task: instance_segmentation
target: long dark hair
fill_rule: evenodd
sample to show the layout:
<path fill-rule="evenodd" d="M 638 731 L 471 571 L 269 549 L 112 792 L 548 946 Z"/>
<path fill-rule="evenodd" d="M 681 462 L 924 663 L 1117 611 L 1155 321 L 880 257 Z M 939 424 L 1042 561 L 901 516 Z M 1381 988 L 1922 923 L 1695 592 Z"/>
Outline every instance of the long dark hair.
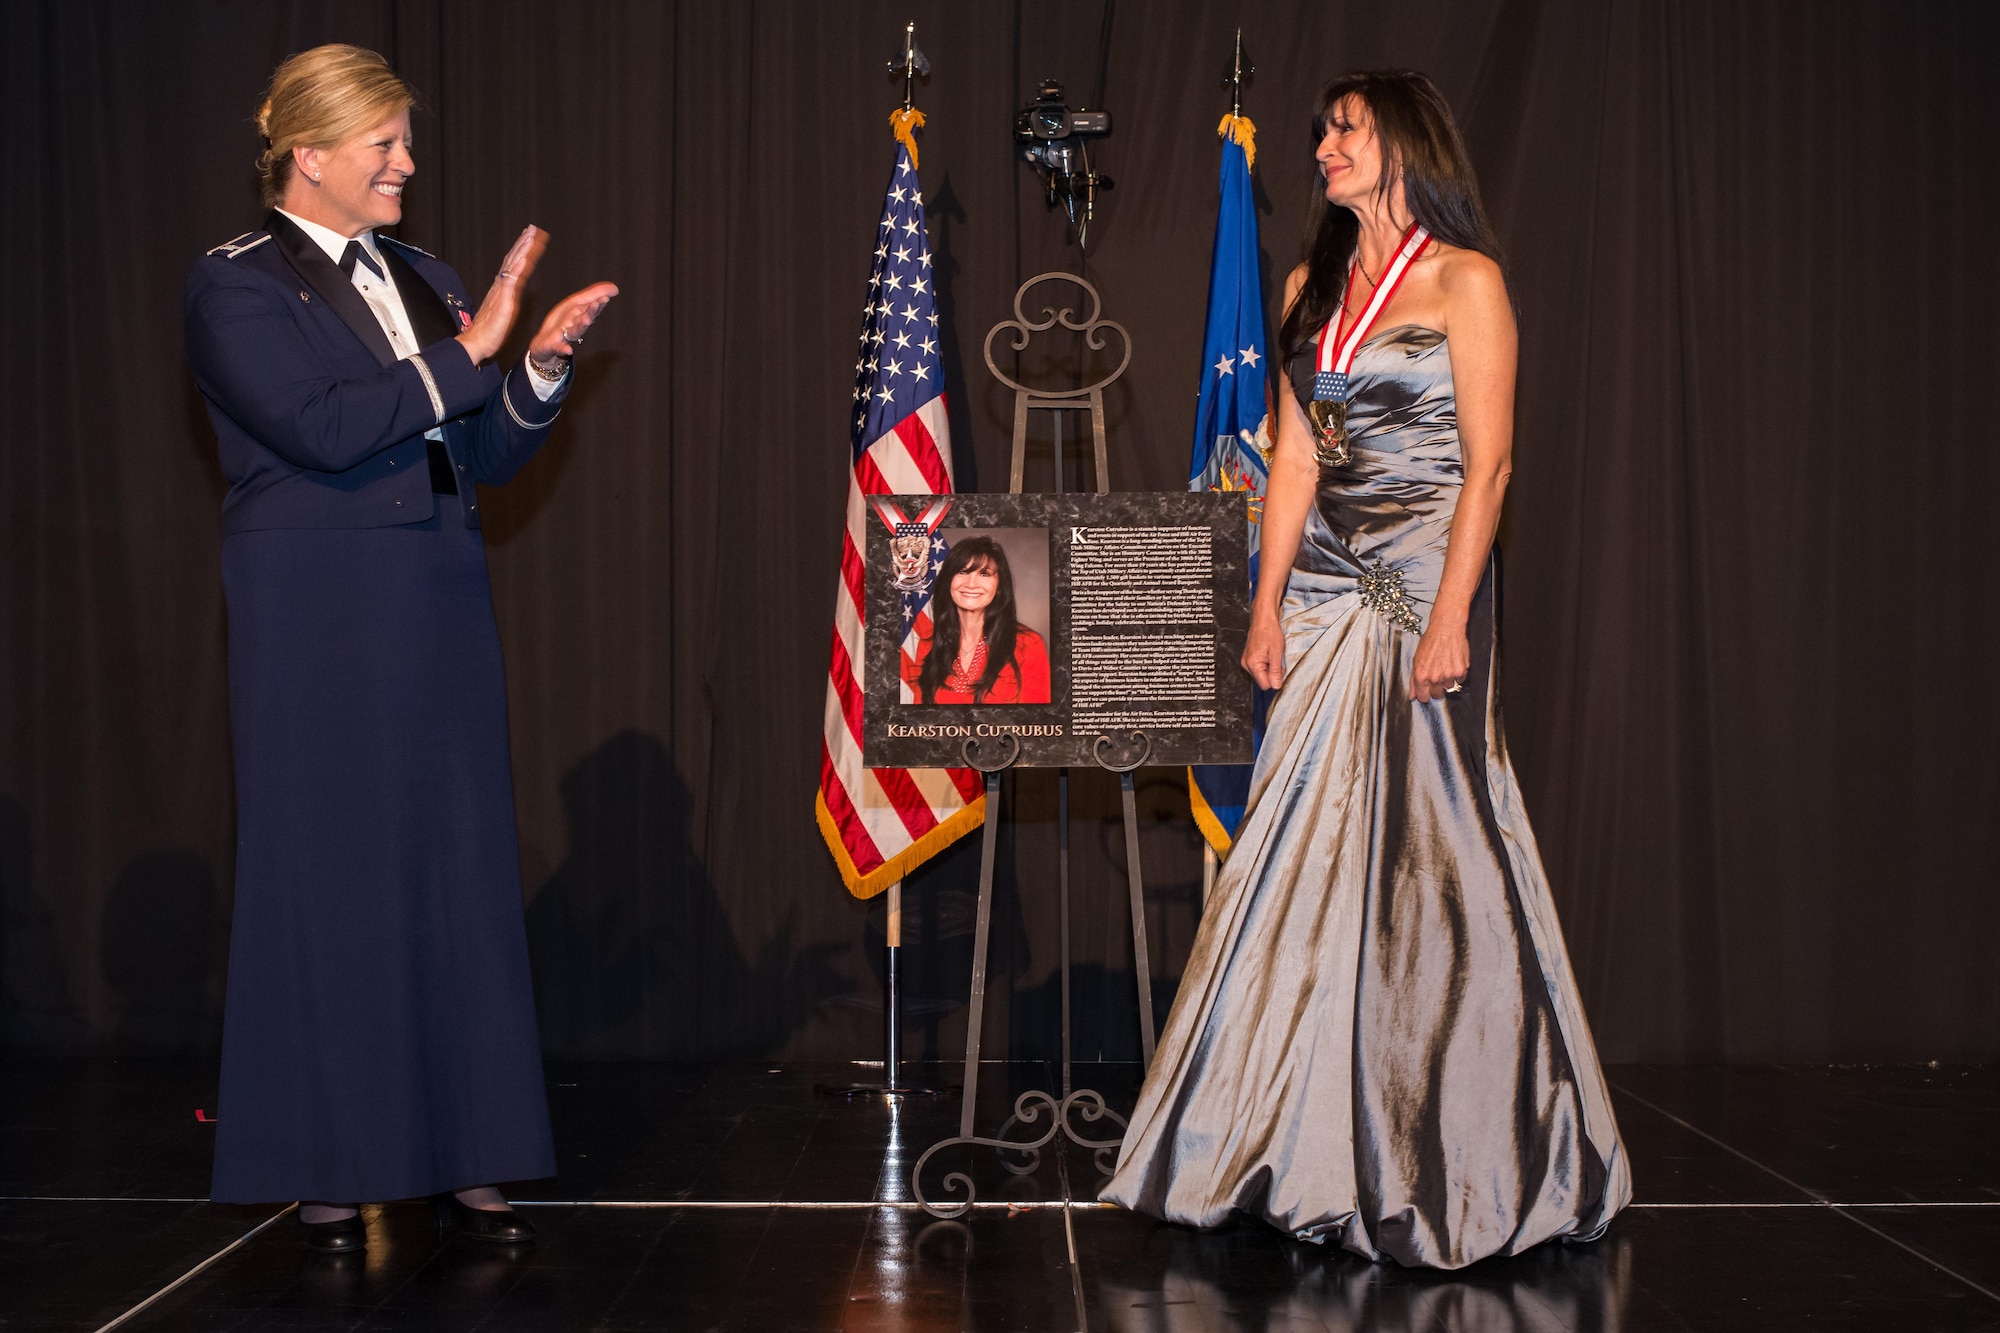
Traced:
<path fill-rule="evenodd" d="M 961 572 L 993 569 L 997 576 L 996 593 L 983 614 L 983 637 L 987 650 L 984 670 L 973 691 L 974 701 L 981 700 L 993 687 L 1003 669 L 1014 662 L 1018 623 L 1011 574 L 1004 549 L 993 538 L 980 536 L 960 540 L 952 546 L 935 581 L 931 605 L 933 628 L 931 648 L 922 664 L 918 680 L 919 702 L 930 703 L 949 678 L 959 652 L 961 627 L 958 609 L 950 596 L 951 580 Z"/>
<path fill-rule="evenodd" d="M 1400 175 L 1411 216 L 1439 240 L 1501 261 L 1500 248 L 1481 201 L 1474 171 L 1448 104 L 1428 77 L 1416 71 L 1358 71 L 1336 77 L 1323 91 L 1311 122 L 1315 154 L 1342 99 L 1357 95 L 1368 107 L 1382 154 L 1382 173 L 1377 193 L 1386 200 Z M 1280 343 L 1289 357 L 1308 343 L 1332 316 L 1341 301 L 1343 283 L 1358 240 L 1358 221 L 1350 210 L 1327 202 L 1323 178 L 1315 165 L 1317 184 L 1309 207 L 1302 256 L 1308 273 L 1297 299 L 1283 320 Z"/>

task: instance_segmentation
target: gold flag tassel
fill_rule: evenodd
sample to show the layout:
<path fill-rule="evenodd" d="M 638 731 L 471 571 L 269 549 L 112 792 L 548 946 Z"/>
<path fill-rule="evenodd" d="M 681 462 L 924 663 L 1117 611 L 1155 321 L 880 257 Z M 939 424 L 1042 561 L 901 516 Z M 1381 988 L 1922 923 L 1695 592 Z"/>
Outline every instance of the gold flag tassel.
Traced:
<path fill-rule="evenodd" d="M 913 132 L 925 125 L 925 115 L 914 107 L 894 110 L 889 118 L 894 138 L 908 150 L 913 168 L 919 167 L 918 148 Z"/>
<path fill-rule="evenodd" d="M 1218 127 L 1218 136 L 1230 139 L 1242 147 L 1245 153 L 1247 165 L 1254 169 L 1256 152 L 1255 137 L 1256 130 L 1252 121 L 1246 116 L 1232 113 L 1224 116 Z"/>

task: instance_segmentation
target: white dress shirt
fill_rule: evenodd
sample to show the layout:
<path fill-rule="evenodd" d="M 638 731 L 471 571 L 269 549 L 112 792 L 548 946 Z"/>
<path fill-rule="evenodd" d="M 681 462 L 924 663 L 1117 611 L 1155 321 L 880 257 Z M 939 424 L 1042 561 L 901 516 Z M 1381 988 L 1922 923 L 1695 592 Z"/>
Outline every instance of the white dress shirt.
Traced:
<path fill-rule="evenodd" d="M 355 237 L 384 276 L 379 278 L 363 264 L 355 264 L 351 281 L 375 315 L 399 361 L 420 350 L 405 307 L 371 229 Z M 325 251 L 331 261 L 338 267 L 345 253 L 350 239 L 329 228 L 280 209 L 282 213 Z M 523 371 L 538 400 L 547 401 L 561 384 L 561 380 L 550 382 L 527 365 L 524 357 Z M 443 440 L 441 426 L 426 432 L 427 439 Z"/>

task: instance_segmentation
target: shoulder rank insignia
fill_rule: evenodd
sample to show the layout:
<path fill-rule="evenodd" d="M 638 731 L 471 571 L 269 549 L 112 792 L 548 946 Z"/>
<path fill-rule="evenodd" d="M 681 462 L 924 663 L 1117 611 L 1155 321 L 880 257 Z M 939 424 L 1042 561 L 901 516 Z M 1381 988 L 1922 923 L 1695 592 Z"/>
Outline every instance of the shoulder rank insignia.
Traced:
<path fill-rule="evenodd" d="M 270 232 L 253 231 L 244 234 L 205 253 L 210 256 L 219 255 L 228 259 L 233 259 L 250 250 L 254 249 L 271 239 Z"/>
<path fill-rule="evenodd" d="M 402 249 L 427 258 L 435 259 L 436 257 L 423 249 L 398 238 L 385 236 L 378 233 L 376 237 L 378 242 L 388 242 Z"/>

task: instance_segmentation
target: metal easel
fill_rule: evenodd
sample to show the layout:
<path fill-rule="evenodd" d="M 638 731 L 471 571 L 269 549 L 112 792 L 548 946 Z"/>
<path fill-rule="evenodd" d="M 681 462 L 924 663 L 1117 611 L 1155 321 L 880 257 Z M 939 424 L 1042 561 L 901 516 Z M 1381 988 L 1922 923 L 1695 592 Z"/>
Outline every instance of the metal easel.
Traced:
<path fill-rule="evenodd" d="M 912 1194 L 932 1216 L 963 1216 L 977 1197 L 971 1177 L 955 1170 L 942 1179 L 946 1191 L 964 1197 L 936 1203 L 924 1196 L 920 1175 L 933 1154 L 955 1145 L 992 1147 L 1019 1160 L 1002 1159 L 1003 1168 L 1018 1176 L 1038 1168 L 1041 1149 L 1061 1136 L 1092 1152 L 1098 1168 L 1107 1172 L 1123 1137 L 1091 1138 L 1070 1123 L 1073 1111 L 1087 1124 L 1109 1118 L 1123 1130 L 1125 1123 L 1095 1090 L 1073 1088 L 1069 863 L 1069 769 L 1058 768 L 1058 877 L 1061 990 L 1061 1095 L 1034 1088 L 1017 1096 L 1011 1116 L 994 1138 L 976 1135 L 975 1124 L 997 835 L 1001 807 L 1000 776 L 1019 759 L 1020 742 L 1011 735 L 981 742 L 970 738 L 962 746 L 966 763 L 985 775 L 986 816 L 983 834 L 959 1132 L 930 1146 L 911 1169 Z M 1016 291 L 1012 318 L 995 325 L 984 340 L 984 358 L 991 373 L 1016 393 L 1009 492 L 1023 492 L 1029 411 L 1051 412 L 1056 493 L 1064 492 L 1063 423 L 1068 412 L 1089 412 L 1097 494 L 1109 494 L 1103 391 L 1123 374 L 1131 360 L 1131 338 L 1120 324 L 1101 318 L 1102 299 L 1087 279 L 1054 271 L 1030 279 Z M 1121 736 L 1099 735 L 1092 752 L 1099 765 L 1120 775 L 1143 1060 L 1150 1066 L 1156 1044 L 1133 773 L 1151 757 L 1152 743 L 1143 731 L 1132 731 Z M 993 340 L 1003 330 L 1012 330 L 1011 349 L 1024 351 L 1034 334 L 1059 327 L 1079 334 L 1087 350 L 1105 350 L 1105 330 L 1118 334 L 1124 354 L 1110 374 L 1070 390 L 1035 389 L 1004 373 L 994 359 Z M 1070 306 L 1044 306 L 1040 320 L 1027 318 L 1023 304 L 1029 291 L 1044 283 L 1071 283 L 1089 296 L 1089 315 L 1079 320 Z M 1013 1125 L 1034 1127 L 1046 1113 L 1049 1125 L 1029 1141 L 1005 1137 Z"/>

